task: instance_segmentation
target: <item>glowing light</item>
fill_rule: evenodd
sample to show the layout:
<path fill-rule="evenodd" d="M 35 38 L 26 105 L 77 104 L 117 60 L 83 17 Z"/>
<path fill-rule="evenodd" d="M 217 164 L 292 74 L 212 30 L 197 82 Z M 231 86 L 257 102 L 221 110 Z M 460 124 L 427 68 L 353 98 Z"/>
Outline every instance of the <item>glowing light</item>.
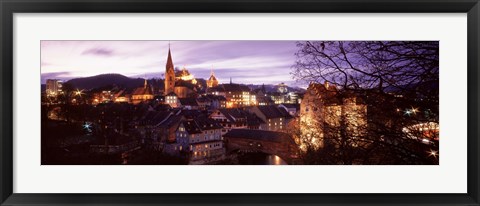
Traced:
<path fill-rule="evenodd" d="M 412 106 L 412 109 L 410 110 L 413 114 L 417 114 L 415 113 L 419 112 L 418 108 L 413 108 Z"/>
<path fill-rule="evenodd" d="M 439 130 L 439 124 L 435 122 L 424 122 L 426 123 L 421 123 L 405 127 L 401 130 L 406 134 L 408 138 L 421 140 L 424 143 L 431 143 L 431 140 L 438 140 Z"/>
<path fill-rule="evenodd" d="M 280 165 L 281 164 L 281 160 L 280 157 L 275 155 L 274 158 L 274 165 Z"/>
<path fill-rule="evenodd" d="M 197 82 L 193 75 L 184 67 L 181 72 L 180 76 L 176 78 L 186 81 L 191 81 L 192 84 L 196 84 Z"/>
<path fill-rule="evenodd" d="M 76 92 L 75 90 L 75 95 L 79 96 L 83 95 L 83 90 L 76 89 L 78 90 Z"/>
<path fill-rule="evenodd" d="M 405 110 L 404 114 L 408 116 L 410 116 L 412 113 L 412 111 L 407 109 L 408 110 Z"/>
<path fill-rule="evenodd" d="M 87 130 L 89 132 L 93 131 L 91 129 L 92 126 L 91 123 L 86 122 L 83 124 L 83 128 Z"/>
<path fill-rule="evenodd" d="M 432 150 L 431 150 L 427 152 L 429 155 L 429 156 L 433 156 L 433 157 L 437 158 L 438 154 L 438 151 Z"/>

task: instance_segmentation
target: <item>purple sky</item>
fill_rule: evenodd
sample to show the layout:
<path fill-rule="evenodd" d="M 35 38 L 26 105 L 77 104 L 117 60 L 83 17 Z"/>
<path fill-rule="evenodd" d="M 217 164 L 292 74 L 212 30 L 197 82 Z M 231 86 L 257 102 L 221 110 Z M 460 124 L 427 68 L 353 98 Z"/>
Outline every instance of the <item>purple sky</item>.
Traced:
<path fill-rule="evenodd" d="M 185 67 L 197 78 L 208 79 L 212 67 L 220 83 L 228 83 L 231 76 L 234 83 L 273 84 L 284 82 L 292 86 L 305 86 L 300 82 L 296 83 L 290 74 L 291 68 L 295 61 L 294 54 L 297 50 L 295 41 L 170 41 L 173 62 L 176 67 L 181 68 Z M 51 78 L 66 80 L 73 78 L 90 76 L 108 73 L 117 73 L 132 77 L 163 78 L 168 50 L 169 41 L 41 41 L 41 79 L 42 83 Z"/>

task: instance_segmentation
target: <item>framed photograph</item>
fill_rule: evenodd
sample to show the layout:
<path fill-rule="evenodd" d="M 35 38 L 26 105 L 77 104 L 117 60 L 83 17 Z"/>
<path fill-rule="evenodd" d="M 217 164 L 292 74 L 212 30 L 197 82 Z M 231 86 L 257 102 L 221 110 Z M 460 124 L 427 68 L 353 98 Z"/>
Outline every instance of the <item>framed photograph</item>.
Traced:
<path fill-rule="evenodd" d="M 479 0 L 455 1 L 321 1 L 183 1 L 55 1 L 39 0 L 35 1 L 1 1 L 1 74 L 1 205 L 208 205 L 212 204 L 271 205 L 368 205 L 372 204 L 399 205 L 479 205 L 478 102 Z"/>

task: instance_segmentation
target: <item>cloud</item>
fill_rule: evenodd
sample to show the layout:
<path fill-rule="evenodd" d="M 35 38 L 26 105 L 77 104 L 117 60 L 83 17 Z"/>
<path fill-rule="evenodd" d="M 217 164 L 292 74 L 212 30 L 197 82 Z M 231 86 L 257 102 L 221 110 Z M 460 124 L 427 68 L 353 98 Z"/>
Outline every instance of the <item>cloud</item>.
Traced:
<path fill-rule="evenodd" d="M 114 53 L 114 51 L 109 49 L 103 48 L 91 48 L 93 49 L 84 50 L 86 51 L 82 52 L 82 55 L 88 55 L 105 56 L 112 56 Z"/>
<path fill-rule="evenodd" d="M 172 41 L 170 46 L 174 65 L 180 69 L 185 66 L 196 78 L 209 78 L 211 67 L 221 82 L 228 82 L 231 76 L 235 82 L 254 83 L 270 82 L 275 83 L 291 81 L 291 67 L 295 62 L 294 54 L 298 49 L 294 41 Z M 62 74 L 62 78 L 70 78 L 90 76 L 106 73 L 117 73 L 132 77 L 163 78 L 169 45 L 169 41 L 42 41 L 42 66 L 41 73 L 56 73 L 67 72 Z"/>
<path fill-rule="evenodd" d="M 71 74 L 69 73 L 71 72 L 52 72 L 48 73 L 42 73 L 41 76 L 41 82 L 44 83 L 45 83 L 47 79 L 55 79 L 66 80 L 66 78 L 69 78 Z"/>

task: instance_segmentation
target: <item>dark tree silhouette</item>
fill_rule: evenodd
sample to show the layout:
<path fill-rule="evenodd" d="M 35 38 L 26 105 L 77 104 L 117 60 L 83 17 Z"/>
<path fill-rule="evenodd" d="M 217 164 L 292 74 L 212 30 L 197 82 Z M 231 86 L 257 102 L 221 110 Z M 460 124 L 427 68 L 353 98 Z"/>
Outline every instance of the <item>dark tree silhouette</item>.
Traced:
<path fill-rule="evenodd" d="M 437 41 L 356 41 L 349 42 L 335 41 L 319 41 L 315 42 L 307 41 L 296 43 L 300 50 L 295 54 L 298 57 L 292 73 L 297 79 L 304 80 L 308 82 L 321 82 L 328 81 L 333 82 L 342 87 L 352 89 L 360 89 L 375 88 L 381 91 L 387 87 L 397 88 L 401 90 L 405 89 L 405 85 L 421 84 L 438 81 L 439 77 L 439 45 Z"/>
<path fill-rule="evenodd" d="M 310 83 L 321 83 L 328 82 L 339 87 L 338 96 L 353 94 L 367 107 L 366 124 L 351 126 L 356 121 L 349 121 L 348 115 L 333 118 L 334 113 L 325 112 L 324 119 L 316 121 L 314 125 L 302 126 L 305 122 L 298 121 L 290 130 L 297 138 L 297 142 L 303 147 L 303 157 L 305 164 L 439 164 L 438 123 L 439 42 L 411 41 L 353 41 L 349 42 L 333 41 L 297 42 L 299 50 L 296 54 L 297 60 L 292 69 L 292 76 L 298 80 Z M 305 131 L 305 128 L 317 128 L 322 131 L 322 135 L 316 132 Z M 318 135 L 323 143 L 321 148 L 317 148 L 318 142 L 312 141 Z M 351 131 L 353 127 L 358 131 L 364 131 L 362 135 Z M 334 123 L 326 121 L 331 118 L 336 119 Z"/>

